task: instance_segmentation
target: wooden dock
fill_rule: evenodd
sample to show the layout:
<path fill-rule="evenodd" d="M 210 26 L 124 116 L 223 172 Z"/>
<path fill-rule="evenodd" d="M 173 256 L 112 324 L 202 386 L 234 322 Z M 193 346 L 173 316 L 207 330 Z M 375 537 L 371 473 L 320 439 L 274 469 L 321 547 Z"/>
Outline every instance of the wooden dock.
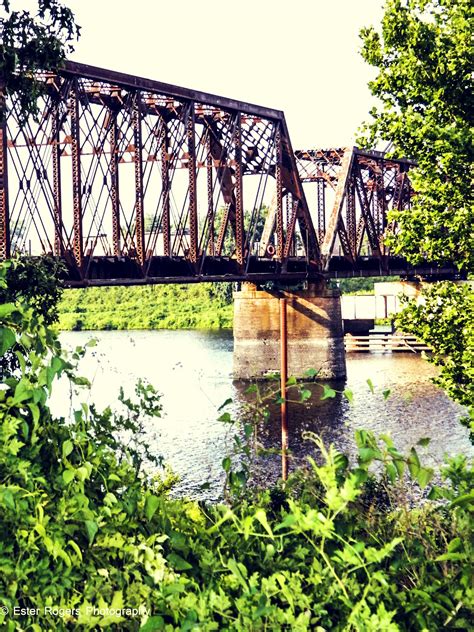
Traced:
<path fill-rule="evenodd" d="M 371 333 L 370 335 L 356 336 L 347 333 L 344 338 L 345 348 L 346 352 L 362 352 L 381 353 L 404 352 L 421 353 L 422 351 L 431 353 L 431 349 L 412 335 L 397 333 Z"/>

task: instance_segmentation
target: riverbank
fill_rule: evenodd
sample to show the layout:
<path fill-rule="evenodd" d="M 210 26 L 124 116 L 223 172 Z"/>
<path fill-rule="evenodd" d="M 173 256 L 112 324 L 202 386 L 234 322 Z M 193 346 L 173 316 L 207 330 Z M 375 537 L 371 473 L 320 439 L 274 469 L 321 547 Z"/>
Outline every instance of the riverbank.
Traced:
<path fill-rule="evenodd" d="M 201 284 L 137 286 L 95 287 L 84 289 L 65 289 L 58 307 L 60 330 L 69 331 L 91 330 L 95 331 L 106 330 L 200 329 L 212 330 L 231 329 L 233 324 L 232 283 L 199 283 Z M 342 279 L 338 283 L 343 294 L 374 294 L 374 281 L 391 280 L 395 277 L 368 277 L 366 278 Z"/>
<path fill-rule="evenodd" d="M 59 329 L 67 331 L 94 330 L 126 330 L 179 329 L 202 329 L 215 330 L 232 328 L 233 311 L 230 284 L 197 284 L 193 285 L 160 285 L 150 286 L 98 287 L 83 289 L 65 290 L 58 307 L 59 315 Z"/>

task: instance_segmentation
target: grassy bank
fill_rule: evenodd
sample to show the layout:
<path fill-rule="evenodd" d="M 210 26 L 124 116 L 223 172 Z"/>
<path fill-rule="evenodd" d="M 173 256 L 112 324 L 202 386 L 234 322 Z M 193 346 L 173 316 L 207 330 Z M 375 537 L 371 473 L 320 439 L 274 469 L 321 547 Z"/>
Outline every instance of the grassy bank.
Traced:
<path fill-rule="evenodd" d="M 63 330 L 156 329 L 219 329 L 232 327 L 232 305 L 229 301 L 229 289 L 220 284 L 214 287 L 209 284 L 197 284 L 195 285 L 179 285 L 89 288 L 85 289 L 65 290 L 59 305 L 59 328 Z"/>

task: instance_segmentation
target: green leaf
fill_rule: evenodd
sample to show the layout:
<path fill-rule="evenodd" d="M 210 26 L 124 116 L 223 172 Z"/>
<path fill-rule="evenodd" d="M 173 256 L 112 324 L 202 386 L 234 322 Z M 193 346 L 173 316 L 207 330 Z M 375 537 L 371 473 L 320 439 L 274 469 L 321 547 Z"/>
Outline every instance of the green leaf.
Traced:
<path fill-rule="evenodd" d="M 372 394 L 375 392 L 373 383 L 371 379 L 370 378 L 365 382 L 367 383 Z"/>
<path fill-rule="evenodd" d="M 302 389 L 300 392 L 300 401 L 302 402 L 306 401 L 310 399 L 312 395 L 311 391 L 307 389 Z"/>
<path fill-rule="evenodd" d="M 462 548 L 462 542 L 461 538 L 457 537 L 455 537 L 448 545 L 448 552 L 451 552 L 449 553 L 460 551 L 458 550 Z"/>
<path fill-rule="evenodd" d="M 385 468 L 386 471 L 388 476 L 391 483 L 394 483 L 396 479 L 398 474 L 397 469 L 393 463 L 386 463 Z"/>
<path fill-rule="evenodd" d="M 343 394 L 350 403 L 354 402 L 353 401 L 353 394 L 352 390 L 348 389 L 343 390 Z"/>
<path fill-rule="evenodd" d="M 28 407 L 30 410 L 32 415 L 33 421 L 35 424 L 39 421 L 40 413 L 39 407 L 34 403 L 30 403 L 29 402 Z"/>
<path fill-rule="evenodd" d="M 318 375 L 319 371 L 315 370 L 314 368 L 310 368 L 304 373 L 304 377 L 313 378 L 314 378 Z"/>
<path fill-rule="evenodd" d="M 63 480 L 67 486 L 75 477 L 75 473 L 74 470 L 68 469 L 67 469 L 63 471 L 62 476 Z"/>
<path fill-rule="evenodd" d="M 148 521 L 150 521 L 158 508 L 160 504 L 160 498 L 156 496 L 150 494 L 146 496 L 145 505 L 145 515 Z"/>
<path fill-rule="evenodd" d="M 411 447 L 410 454 L 407 461 L 408 468 L 412 477 L 416 479 L 419 473 L 421 467 L 418 455 L 414 447 Z"/>
<path fill-rule="evenodd" d="M 403 476 L 405 469 L 405 464 L 404 460 L 400 459 L 393 459 L 393 463 L 397 470 L 398 474 L 400 478 Z"/>
<path fill-rule="evenodd" d="M 383 395 L 384 400 L 387 400 L 391 393 L 391 390 L 389 389 L 384 389 L 382 393 Z"/>
<path fill-rule="evenodd" d="M 430 438 L 421 438 L 417 443 L 417 445 L 424 447 L 428 446 L 430 442 Z"/>
<path fill-rule="evenodd" d="M 93 542 L 98 531 L 98 526 L 96 522 L 91 520 L 85 520 L 85 525 L 89 541 L 90 546 Z"/>
<path fill-rule="evenodd" d="M 254 428 L 252 424 L 251 423 L 248 423 L 244 424 L 244 430 L 245 438 L 248 439 L 253 434 L 254 430 Z"/>
<path fill-rule="evenodd" d="M 223 468 L 225 472 L 229 472 L 231 467 L 231 460 L 227 455 L 222 461 L 222 468 Z"/>
<path fill-rule="evenodd" d="M 335 398 L 337 393 L 335 390 L 331 388 L 327 385 L 323 385 L 323 393 L 320 399 L 323 400 L 330 398 Z"/>
<path fill-rule="evenodd" d="M 63 443 L 62 448 L 62 455 L 64 458 L 68 456 L 73 450 L 74 447 L 72 441 L 68 440 L 67 440 Z"/>
<path fill-rule="evenodd" d="M 468 493 L 457 497 L 456 499 L 451 502 L 451 506 L 470 507 L 474 502 L 474 491 Z"/>
<path fill-rule="evenodd" d="M 190 564 L 179 555 L 173 552 L 167 556 L 167 560 L 174 570 L 188 570 L 192 569 L 192 565 Z"/>
<path fill-rule="evenodd" d="M 224 408 L 228 405 L 232 403 L 233 401 L 233 399 L 231 398 L 227 398 L 221 406 L 219 406 L 218 411 L 222 410 Z"/>
<path fill-rule="evenodd" d="M 297 380 L 296 377 L 292 376 L 290 376 L 287 381 L 286 384 L 286 386 L 293 386 L 297 384 Z"/>
<path fill-rule="evenodd" d="M 5 303 L 0 305 L 0 318 L 4 318 L 11 315 L 11 313 L 15 311 L 18 307 L 13 303 Z"/>
<path fill-rule="evenodd" d="M 362 463 L 367 463 L 377 459 L 381 458 L 380 450 L 375 448 L 365 447 L 359 449 L 359 458 Z"/>
<path fill-rule="evenodd" d="M 5 488 L 3 488 L 0 493 L 1 493 L 1 501 L 4 505 L 10 509 L 14 510 L 15 508 L 15 502 L 14 497 L 12 493 L 9 489 Z"/>
<path fill-rule="evenodd" d="M 159 630 L 163 630 L 165 627 L 164 619 L 160 616 L 153 616 L 148 618 L 144 625 L 140 627 L 139 632 L 156 632 Z"/>
<path fill-rule="evenodd" d="M 31 398 L 32 394 L 32 387 L 29 381 L 28 381 L 23 378 L 18 383 L 15 389 L 14 396 L 13 395 L 12 405 L 16 405 Z"/>
<path fill-rule="evenodd" d="M 265 510 L 261 509 L 258 509 L 255 514 L 254 517 L 263 527 L 270 537 L 272 538 L 274 537 L 272 531 L 268 522 Z"/>
<path fill-rule="evenodd" d="M 436 562 L 445 561 L 459 561 L 467 559 L 467 554 L 464 552 L 460 553 L 449 553 L 443 554 L 434 559 Z"/>
<path fill-rule="evenodd" d="M 393 448 L 394 446 L 392 438 L 389 434 L 381 434 L 380 437 L 381 440 L 386 444 L 387 448 Z"/>
<path fill-rule="evenodd" d="M 416 476 L 416 479 L 418 483 L 422 488 L 426 487 L 426 486 L 431 480 L 433 478 L 434 472 L 432 468 L 420 467 L 420 468 Z"/>
<path fill-rule="evenodd" d="M 230 413 L 226 412 L 225 411 L 217 420 L 226 423 L 232 423 L 233 421 L 232 417 L 231 417 Z"/>
<path fill-rule="evenodd" d="M 11 348 L 16 341 L 16 337 L 14 331 L 8 328 L 4 327 L 0 329 L 0 355 L 3 356 L 7 350 Z"/>

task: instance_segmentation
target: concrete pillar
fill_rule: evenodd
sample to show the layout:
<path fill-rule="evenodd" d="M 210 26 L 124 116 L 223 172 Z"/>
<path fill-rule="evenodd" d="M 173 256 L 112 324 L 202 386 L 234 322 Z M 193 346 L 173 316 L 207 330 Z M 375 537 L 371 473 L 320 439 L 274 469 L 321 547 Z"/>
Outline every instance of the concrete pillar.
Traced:
<path fill-rule="evenodd" d="M 234 293 L 234 378 L 246 379 L 264 377 L 265 373 L 279 371 L 279 298 L 287 297 L 288 349 L 288 375 L 302 378 L 308 369 L 320 370 L 319 376 L 325 379 L 340 379 L 346 376 L 344 344 L 339 290 L 328 289 L 322 284 L 310 284 L 307 290 L 276 292 L 259 291 L 254 284 L 243 284 L 242 291 Z"/>

